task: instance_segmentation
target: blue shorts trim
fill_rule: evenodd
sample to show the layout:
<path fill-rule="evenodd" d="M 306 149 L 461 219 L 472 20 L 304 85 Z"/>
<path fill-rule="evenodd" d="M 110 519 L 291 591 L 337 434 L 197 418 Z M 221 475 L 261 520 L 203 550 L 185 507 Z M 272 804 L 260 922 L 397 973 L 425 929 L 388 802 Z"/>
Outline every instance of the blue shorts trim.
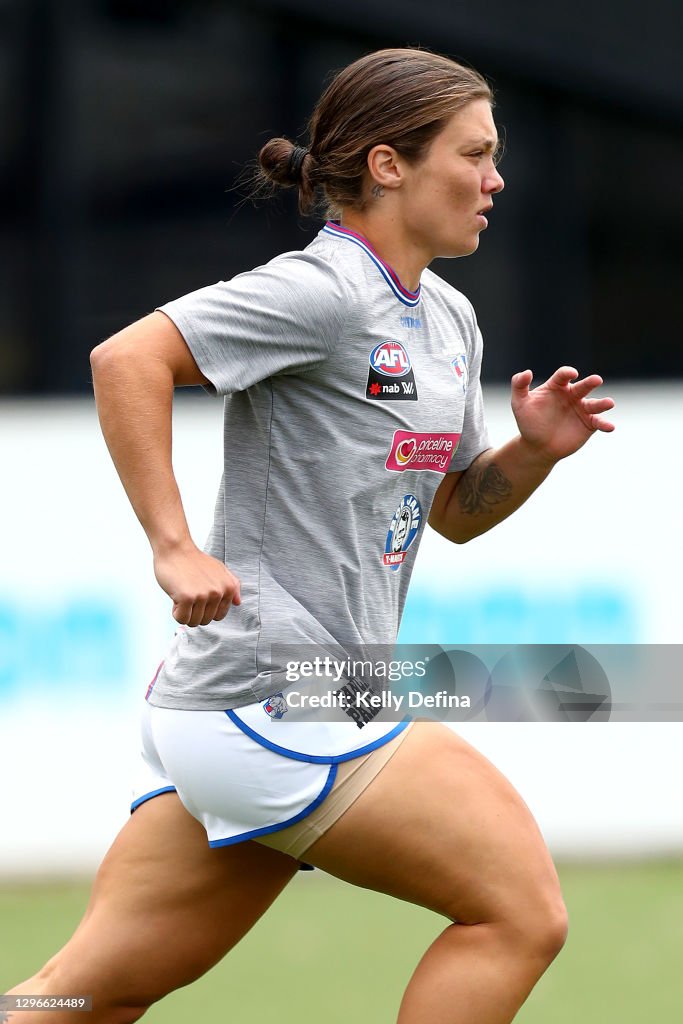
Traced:
<path fill-rule="evenodd" d="M 264 747 L 283 756 L 310 763 L 325 764 L 338 764 L 362 756 L 383 745 L 399 735 L 410 723 L 412 719 L 407 718 L 401 722 L 392 730 L 377 740 L 346 753 L 337 755 L 318 755 L 304 754 L 276 744 L 262 736 L 241 720 L 233 710 L 226 710 L 225 713 L 236 726 L 252 739 Z"/>
<path fill-rule="evenodd" d="M 325 784 L 318 796 L 304 809 L 286 821 L 270 826 L 266 826 L 223 839 L 209 841 L 209 846 L 213 848 L 231 845 L 284 829 L 300 821 L 314 811 L 325 799 L 333 785 L 337 774 L 337 764 L 331 764 Z M 308 865 L 305 869 L 312 869 Z"/>
<path fill-rule="evenodd" d="M 174 786 L 166 786 L 147 793 L 135 800 L 131 805 L 130 811 L 131 813 L 139 806 L 146 801 L 163 793 L 170 792 L 177 792 L 176 787 Z"/>

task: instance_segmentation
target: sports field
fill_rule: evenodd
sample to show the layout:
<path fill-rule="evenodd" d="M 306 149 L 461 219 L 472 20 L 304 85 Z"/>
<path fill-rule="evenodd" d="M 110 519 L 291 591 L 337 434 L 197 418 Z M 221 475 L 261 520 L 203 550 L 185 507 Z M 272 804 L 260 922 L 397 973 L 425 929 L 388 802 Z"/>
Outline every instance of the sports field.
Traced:
<path fill-rule="evenodd" d="M 293 1024 L 390 1024 L 394 1022 L 402 990 L 421 953 L 443 927 L 440 917 L 371 892 L 352 888 L 319 872 L 301 873 L 237 949 L 200 981 L 168 997 L 145 1016 L 153 1024 L 184 1024 L 193 1020 Z M 671 1024 L 683 1020 L 683 860 L 634 865 L 566 866 L 559 869 L 572 922 L 569 942 L 516 1020 L 524 1024 Z M 68 938 L 87 903 L 88 883 L 53 883 L 38 885 L 0 885 L 0 993 L 29 974 Z"/>

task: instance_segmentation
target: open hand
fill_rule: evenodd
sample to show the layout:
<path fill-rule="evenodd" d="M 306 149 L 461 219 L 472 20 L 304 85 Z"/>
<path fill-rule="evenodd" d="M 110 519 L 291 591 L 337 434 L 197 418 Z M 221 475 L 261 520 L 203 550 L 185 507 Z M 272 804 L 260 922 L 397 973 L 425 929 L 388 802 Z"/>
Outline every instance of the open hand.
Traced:
<path fill-rule="evenodd" d="M 615 425 L 600 415 L 614 407 L 614 399 L 589 397 L 594 390 L 603 384 L 602 378 L 595 373 L 578 381 L 578 372 L 574 367 L 564 366 L 556 370 L 547 381 L 530 391 L 529 386 L 533 378 L 531 369 L 513 375 L 511 405 L 522 438 L 545 458 L 556 461 L 574 453 L 597 431 L 612 432 Z"/>

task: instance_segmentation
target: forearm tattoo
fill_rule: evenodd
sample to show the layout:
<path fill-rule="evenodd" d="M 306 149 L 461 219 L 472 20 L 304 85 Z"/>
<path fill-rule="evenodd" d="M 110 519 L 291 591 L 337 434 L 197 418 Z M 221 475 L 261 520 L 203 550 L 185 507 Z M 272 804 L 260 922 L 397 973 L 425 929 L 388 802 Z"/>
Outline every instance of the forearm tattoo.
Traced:
<path fill-rule="evenodd" d="M 460 509 L 464 514 L 475 515 L 484 512 L 492 512 L 494 506 L 506 500 L 511 496 L 513 488 L 511 482 L 493 461 L 479 468 L 475 463 L 468 469 L 459 482 L 457 489 Z"/>

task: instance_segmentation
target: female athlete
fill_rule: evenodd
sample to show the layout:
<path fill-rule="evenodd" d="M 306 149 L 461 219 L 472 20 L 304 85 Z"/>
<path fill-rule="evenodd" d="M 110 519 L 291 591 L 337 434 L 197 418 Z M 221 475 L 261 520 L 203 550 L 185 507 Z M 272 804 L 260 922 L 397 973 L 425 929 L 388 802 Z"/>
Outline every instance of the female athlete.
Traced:
<path fill-rule="evenodd" d="M 480 389 L 481 337 L 470 302 L 427 268 L 436 257 L 459 257 L 474 253 L 503 180 L 496 167 L 498 144 L 489 86 L 476 72 L 430 52 L 397 49 L 372 53 L 341 71 L 324 92 L 312 116 L 308 147 L 274 138 L 259 153 L 263 178 L 297 188 L 304 213 L 321 197 L 332 217 L 308 247 L 167 304 L 97 347 L 92 354 L 95 393 L 103 432 L 117 470 L 152 547 L 156 579 L 171 599 L 180 629 L 144 703 L 142 760 L 130 818 L 103 859 L 84 918 L 65 947 L 13 993 L 91 993 L 95 1024 L 130 1024 L 166 994 L 199 978 L 240 940 L 305 862 L 347 881 L 435 910 L 449 922 L 415 968 L 399 1009 L 399 1024 L 506 1024 L 565 942 L 566 915 L 554 866 L 530 811 L 510 784 L 484 757 L 440 722 L 290 722 L 277 644 L 317 648 L 394 643 L 416 553 L 426 524 L 458 544 L 489 530 L 521 505 L 560 460 L 612 425 L 602 415 L 614 402 L 590 395 L 603 381 L 564 365 L 533 391 L 529 369 L 512 377 L 512 406 L 520 433 L 496 451 L 487 440 Z M 174 387 L 198 385 L 225 397 L 225 462 L 213 528 L 203 552 L 191 539 L 171 463 L 171 412 Z M 80 1024 L 77 1013 L 41 1011 L 26 1015 L 26 1024 Z"/>

